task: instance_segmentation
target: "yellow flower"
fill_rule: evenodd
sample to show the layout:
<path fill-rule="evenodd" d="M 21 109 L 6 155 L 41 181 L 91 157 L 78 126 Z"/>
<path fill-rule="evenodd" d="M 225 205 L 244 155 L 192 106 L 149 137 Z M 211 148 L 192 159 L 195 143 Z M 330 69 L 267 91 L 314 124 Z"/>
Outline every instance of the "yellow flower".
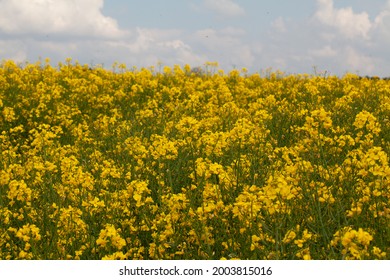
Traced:
<path fill-rule="evenodd" d="M 10 178 L 9 173 L 8 173 L 4 170 L 0 170 L 0 186 L 3 186 L 8 184 L 10 180 Z"/>
<path fill-rule="evenodd" d="M 289 230 L 285 235 L 282 241 L 282 242 L 286 244 L 289 243 L 296 238 L 296 234 L 293 230 Z"/>
<path fill-rule="evenodd" d="M 115 253 L 108 255 L 105 256 L 101 259 L 104 260 L 126 260 L 127 258 L 127 256 L 121 252 L 115 252 Z"/>
<path fill-rule="evenodd" d="M 331 245 L 335 247 L 340 243 L 343 246 L 342 253 L 346 259 L 362 259 L 369 256 L 368 246 L 373 239 L 372 235 L 360 228 L 356 231 L 350 227 L 344 227 L 344 228 L 336 232 L 332 241 L 331 240 Z"/>
<path fill-rule="evenodd" d="M 12 206 L 15 202 L 15 201 L 19 201 L 25 203 L 27 204 L 25 205 L 31 205 L 32 193 L 32 191 L 23 180 L 17 181 L 19 180 L 12 180 L 9 184 L 9 189 L 7 193 L 7 197 L 10 199 L 10 203 L 8 203 Z"/>
<path fill-rule="evenodd" d="M 261 239 L 261 238 L 256 235 L 252 235 L 251 238 L 251 244 L 250 249 L 251 251 L 255 250 L 258 246 L 258 244 Z"/>
<path fill-rule="evenodd" d="M 29 259 L 29 253 L 28 253 L 23 250 L 22 249 L 19 253 L 19 258 L 22 259 Z"/>
<path fill-rule="evenodd" d="M 377 118 L 371 114 L 371 113 L 364 110 L 358 114 L 357 115 L 353 124 L 357 129 L 363 129 L 365 126 L 368 131 L 374 133 L 372 134 L 378 135 L 381 130 L 380 125 L 377 121 Z"/>
<path fill-rule="evenodd" d="M 386 258 L 386 254 L 387 256 L 386 252 L 381 252 L 383 251 L 379 248 L 375 246 L 374 246 L 372 250 L 372 252 L 375 256 L 379 258 L 379 259 Z"/>
<path fill-rule="evenodd" d="M 356 233 L 355 231 L 357 241 L 364 246 L 368 246 L 373 239 L 372 235 L 365 231 L 361 228 L 360 227 Z"/>
<path fill-rule="evenodd" d="M 138 180 L 134 180 L 136 181 L 133 181 L 129 184 L 128 189 L 132 194 L 132 198 L 134 199 L 136 203 L 136 207 L 140 207 L 144 205 L 146 204 L 144 203 L 150 203 L 154 201 L 150 198 L 148 200 L 148 196 L 151 192 L 151 191 L 148 187 L 148 182 Z"/>
<path fill-rule="evenodd" d="M 101 230 L 98 239 L 96 240 L 96 244 L 101 248 L 113 247 L 119 250 L 126 246 L 126 240 L 121 237 L 118 231 L 114 226 L 110 224 L 106 224 L 104 229 Z"/>
<path fill-rule="evenodd" d="M 3 107 L 3 109 L 2 113 L 3 117 L 5 120 L 5 121 L 10 122 L 12 122 L 17 119 L 16 118 L 15 113 L 13 108 L 9 107 Z"/>
<path fill-rule="evenodd" d="M 150 147 L 150 152 L 154 159 L 176 159 L 178 152 L 176 145 L 177 145 L 176 142 L 168 140 L 165 136 L 156 135 L 152 135 L 151 138 L 152 144 Z"/>
<path fill-rule="evenodd" d="M 26 224 L 28 225 L 25 225 L 16 232 L 16 236 L 25 242 L 29 242 L 31 238 L 33 241 L 37 241 L 41 240 L 41 237 L 39 228 L 34 225 Z"/>
<path fill-rule="evenodd" d="M 301 250 L 297 253 L 296 254 L 297 257 L 302 259 L 305 260 L 309 260 L 313 259 L 311 257 L 309 248 L 304 248 L 306 249 Z"/>
<path fill-rule="evenodd" d="M 306 240 L 300 239 L 296 239 L 298 240 L 294 240 L 294 244 L 295 244 L 300 248 L 302 248 L 305 241 Z"/>

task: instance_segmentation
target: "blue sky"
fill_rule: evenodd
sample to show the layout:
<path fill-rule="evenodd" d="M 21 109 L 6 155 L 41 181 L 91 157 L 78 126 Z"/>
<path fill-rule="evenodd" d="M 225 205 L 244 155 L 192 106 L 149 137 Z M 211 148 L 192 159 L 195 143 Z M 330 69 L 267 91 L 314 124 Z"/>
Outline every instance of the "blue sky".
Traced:
<path fill-rule="evenodd" d="M 342 75 L 349 72 L 365 75 L 390 76 L 390 0 L 299 0 L 295 1 L 281 0 L 266 1 L 260 0 L 169 0 L 162 1 L 103 0 L 0 0 L 0 59 L 12 59 L 19 62 L 32 62 L 49 57 L 54 65 L 69 57 L 83 64 L 102 65 L 108 69 L 115 62 L 124 63 L 129 67 L 149 67 L 159 65 L 189 64 L 194 67 L 203 65 L 208 61 L 218 61 L 221 69 L 228 70 L 245 67 L 251 72 L 259 72 L 270 68 L 288 73 L 309 73 L 326 71 L 331 74 Z"/>

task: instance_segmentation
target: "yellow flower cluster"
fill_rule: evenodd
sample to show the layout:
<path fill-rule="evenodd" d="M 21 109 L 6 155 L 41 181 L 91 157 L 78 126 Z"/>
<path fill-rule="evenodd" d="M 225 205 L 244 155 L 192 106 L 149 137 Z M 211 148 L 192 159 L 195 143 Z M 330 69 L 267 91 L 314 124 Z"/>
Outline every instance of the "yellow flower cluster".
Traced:
<path fill-rule="evenodd" d="M 115 64 L 110 72 L 100 67 L 91 68 L 68 59 L 56 67 L 49 66 L 49 61 L 20 65 L 8 60 L 0 64 L 0 259 L 388 259 L 390 255 L 390 169 L 389 165 L 390 139 L 390 82 L 382 79 L 372 80 L 349 74 L 342 77 L 328 76 L 286 75 L 282 73 L 250 74 L 244 69 L 224 73 L 215 62 L 206 63 L 204 69 L 185 66 L 164 67 L 160 73 L 153 68 L 129 69 L 123 64 Z"/>
<path fill-rule="evenodd" d="M 373 237 L 370 233 L 365 231 L 361 228 L 355 230 L 350 227 L 346 227 L 341 230 L 336 232 L 332 241 L 331 240 L 331 245 L 337 247 L 342 247 L 341 252 L 343 255 L 343 259 L 362 259 L 366 258 L 370 256 L 369 247 L 370 244 L 373 239 Z M 386 253 L 381 251 L 382 250 L 375 246 L 370 250 L 372 250 L 371 254 L 377 257 L 382 258 L 386 256 Z"/>

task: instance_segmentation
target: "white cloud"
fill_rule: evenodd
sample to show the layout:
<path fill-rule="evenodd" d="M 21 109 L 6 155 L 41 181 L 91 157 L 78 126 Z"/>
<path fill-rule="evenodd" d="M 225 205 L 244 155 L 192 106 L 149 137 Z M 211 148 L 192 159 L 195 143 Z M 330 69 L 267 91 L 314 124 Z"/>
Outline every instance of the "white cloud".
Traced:
<path fill-rule="evenodd" d="M 231 0 L 204 0 L 204 5 L 206 8 L 211 10 L 217 13 L 218 15 L 226 17 L 232 17 L 241 16 L 245 14 L 245 10 L 242 7 L 235 3 Z"/>
<path fill-rule="evenodd" d="M 20 62 L 25 61 L 27 58 L 27 52 L 26 48 L 24 44 L 18 40 L 8 40 L 4 41 L 0 41 L 0 57 L 4 58 L 5 57 L 6 57 L 15 61 Z"/>
<path fill-rule="evenodd" d="M 365 73 L 372 74 L 375 68 L 374 62 L 372 58 L 359 52 L 353 48 L 351 47 L 346 47 L 345 51 L 346 57 L 346 62 L 350 69 L 353 71 L 357 70 L 358 71 L 363 69 Z"/>
<path fill-rule="evenodd" d="M 375 18 L 373 27 L 375 32 L 378 34 L 379 32 L 379 37 L 381 37 L 381 41 L 386 40 L 389 45 L 390 43 L 390 0 L 388 0 L 387 4 L 385 7 L 377 17 Z"/>
<path fill-rule="evenodd" d="M 134 65 L 152 66 L 158 64 L 156 63 L 161 62 L 165 65 L 171 65 L 179 63 L 184 64 L 193 64 L 197 65 L 206 61 L 206 58 L 202 55 L 197 54 L 189 44 L 185 42 L 185 37 L 180 30 L 170 29 L 159 29 L 137 28 L 131 33 L 134 34 L 133 38 L 126 38 L 123 40 L 108 41 L 105 45 L 104 49 L 111 49 L 110 54 L 113 58 L 110 60 L 118 60 L 118 57 L 122 57 L 122 61 L 125 63 L 130 63 Z"/>
<path fill-rule="evenodd" d="M 366 12 L 357 12 L 349 8 L 339 8 L 330 0 L 317 0 L 318 6 L 313 17 L 297 19 L 286 17 L 276 17 L 266 26 L 247 26 L 244 30 L 245 21 L 237 25 L 235 20 L 223 21 L 219 20 L 245 15 L 240 1 L 228 0 L 208 0 L 198 1 L 196 8 L 205 10 L 208 17 L 200 25 L 192 26 L 184 24 L 173 29 L 151 28 L 145 28 L 142 22 L 136 23 L 141 27 L 129 27 L 125 30 L 119 28 L 115 19 L 103 15 L 103 0 L 0 0 L 0 57 L 22 62 L 28 60 L 32 62 L 40 57 L 50 57 L 53 65 L 70 57 L 82 63 L 102 64 L 108 69 L 114 61 L 125 63 L 129 66 L 152 66 L 161 61 L 163 65 L 186 64 L 193 66 L 203 65 L 207 61 L 218 61 L 221 68 L 228 71 L 235 67 L 245 67 L 252 71 L 259 71 L 270 67 L 291 73 L 311 72 L 314 65 L 334 73 L 341 74 L 347 71 L 357 71 L 361 74 L 387 76 L 389 72 L 390 22 L 390 2 L 377 14 L 371 14 L 371 22 Z M 226 27 L 200 29 L 202 26 L 221 26 L 224 22 Z M 210 11 L 217 16 L 217 20 L 209 15 Z M 248 23 L 258 22 L 249 18 Z"/>
<path fill-rule="evenodd" d="M 284 21 L 283 17 L 279 17 L 275 19 L 271 24 L 272 27 L 278 32 L 283 33 L 287 32 L 287 26 L 286 28 L 285 19 Z"/>
<path fill-rule="evenodd" d="M 209 49 L 213 49 L 219 52 L 227 48 L 235 46 L 241 43 L 242 39 L 245 34 L 244 30 L 238 28 L 226 27 L 228 28 L 218 29 L 220 30 L 209 28 L 196 31 L 194 35 L 198 43 L 202 44 L 204 46 Z"/>
<path fill-rule="evenodd" d="M 160 57 L 159 60 L 165 62 L 163 63 L 175 64 L 179 63 L 183 64 L 198 65 L 205 62 L 205 58 L 201 55 L 194 53 L 193 49 L 190 46 L 179 39 L 175 39 L 170 41 L 165 41 L 158 44 L 159 50 L 160 48 L 160 53 L 164 53 L 164 57 Z"/>
<path fill-rule="evenodd" d="M 368 14 L 367 10 L 359 13 L 355 12 L 351 7 L 341 8 L 336 8 L 333 0 L 317 0 L 318 6 L 313 18 L 312 22 L 317 34 L 314 34 L 313 41 L 308 51 L 308 55 L 315 64 L 325 65 L 327 69 L 339 73 L 347 71 L 357 72 L 362 75 L 368 75 L 389 76 L 389 67 L 387 62 L 390 58 L 388 50 L 390 46 L 390 0 L 382 1 L 382 4 L 374 3 L 381 8 L 379 14 Z"/>
<path fill-rule="evenodd" d="M 253 66 L 257 56 L 255 54 L 259 52 L 261 48 L 260 44 L 255 42 L 246 42 L 245 38 L 246 32 L 244 29 L 228 27 L 221 29 L 215 29 L 209 28 L 196 31 L 189 40 L 193 49 L 200 53 L 203 53 L 207 54 L 207 61 L 218 61 L 220 66 L 225 69 L 230 69 L 234 66 L 239 68 L 244 67 L 249 67 Z"/>
<path fill-rule="evenodd" d="M 354 13 L 351 7 L 343 8 L 339 9 L 335 9 L 333 4 L 333 0 L 317 0 L 318 4 L 318 9 L 314 17 L 324 24 L 330 26 L 338 30 L 342 34 L 351 39 L 353 38 L 360 37 L 368 39 L 370 30 L 372 28 L 372 24 L 370 21 L 369 16 L 366 12 L 358 13 Z"/>
<path fill-rule="evenodd" d="M 337 55 L 338 54 L 337 50 L 333 49 L 331 46 L 327 45 L 319 49 L 311 50 L 309 52 L 310 55 L 317 57 L 333 57 Z"/>
<path fill-rule="evenodd" d="M 124 35 L 124 32 L 119 29 L 115 20 L 102 14 L 103 0 L 20 0 L 16 1 L 12 0 L 2 0 L 0 12 L 0 32 L 14 36 L 27 34 L 32 35 L 62 35 L 115 38 Z"/>

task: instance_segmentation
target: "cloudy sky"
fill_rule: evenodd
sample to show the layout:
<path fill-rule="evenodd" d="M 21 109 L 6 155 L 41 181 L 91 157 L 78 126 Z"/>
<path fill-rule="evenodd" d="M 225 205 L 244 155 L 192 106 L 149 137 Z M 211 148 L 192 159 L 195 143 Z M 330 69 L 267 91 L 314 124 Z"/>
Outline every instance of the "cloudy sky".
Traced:
<path fill-rule="evenodd" d="M 49 57 L 54 65 L 70 57 L 83 64 L 100 65 L 109 68 L 115 62 L 124 63 L 128 66 L 147 67 L 159 64 L 171 66 L 175 64 L 201 66 L 208 61 L 218 61 L 221 68 L 226 71 L 244 67 L 253 72 L 260 72 L 270 68 L 288 73 L 310 73 L 326 71 L 331 74 L 342 75 L 348 72 L 366 75 L 390 76 L 390 4 L 390 0 L 293 0 L 167 0 L 163 1 L 153 0 L 134 1 L 128 0 L 0 0 L 0 60 L 12 59 L 18 62 L 32 62 Z"/>

